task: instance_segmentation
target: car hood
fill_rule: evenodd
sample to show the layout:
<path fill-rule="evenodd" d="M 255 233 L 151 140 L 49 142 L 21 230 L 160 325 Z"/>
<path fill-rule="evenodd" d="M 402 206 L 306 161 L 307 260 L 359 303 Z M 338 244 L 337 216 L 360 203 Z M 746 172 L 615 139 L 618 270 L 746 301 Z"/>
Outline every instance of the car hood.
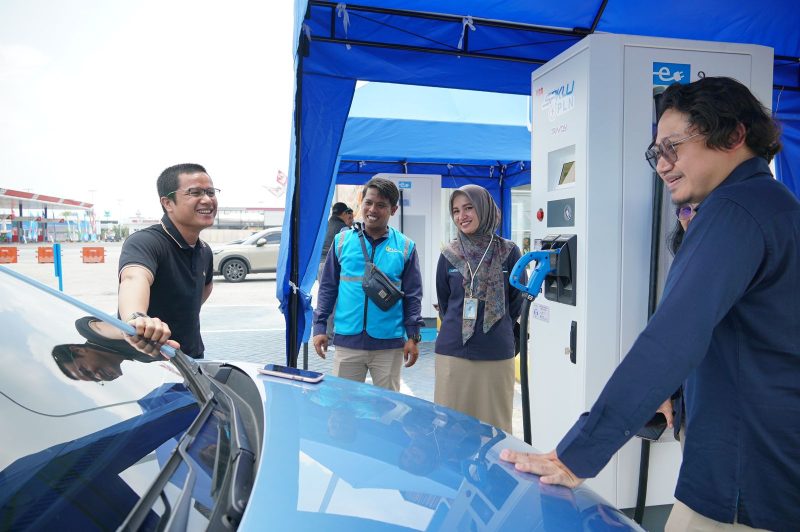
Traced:
<path fill-rule="evenodd" d="M 320 384 L 310 384 L 257 374 L 257 365 L 235 363 L 257 380 L 264 402 L 264 444 L 255 483 L 241 526 L 243 530 L 262 528 L 266 522 L 274 530 L 453 530 L 639 530 L 635 523 L 585 487 L 574 490 L 540 484 L 537 476 L 521 473 L 498 458 L 501 449 L 534 450 L 520 440 L 474 418 L 423 400 L 327 375 Z"/>

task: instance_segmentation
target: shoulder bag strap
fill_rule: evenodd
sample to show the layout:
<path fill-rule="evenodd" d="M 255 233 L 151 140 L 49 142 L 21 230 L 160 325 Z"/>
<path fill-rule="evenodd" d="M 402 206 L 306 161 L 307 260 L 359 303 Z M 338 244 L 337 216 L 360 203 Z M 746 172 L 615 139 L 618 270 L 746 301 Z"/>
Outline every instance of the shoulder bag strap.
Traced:
<path fill-rule="evenodd" d="M 371 258 L 370 258 L 366 248 L 365 239 L 363 231 L 363 227 L 359 224 L 357 229 L 359 236 L 361 246 L 365 261 L 365 266 L 371 264 L 372 262 Z"/>

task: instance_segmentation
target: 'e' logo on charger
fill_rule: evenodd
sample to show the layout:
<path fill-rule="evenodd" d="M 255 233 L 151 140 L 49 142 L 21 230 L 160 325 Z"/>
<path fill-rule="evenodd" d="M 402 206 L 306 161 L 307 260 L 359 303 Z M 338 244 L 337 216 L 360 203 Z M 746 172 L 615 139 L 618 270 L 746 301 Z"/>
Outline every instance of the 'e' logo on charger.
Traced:
<path fill-rule="evenodd" d="M 690 76 L 691 64 L 664 63 L 660 62 L 653 62 L 653 86 L 659 86 L 670 85 L 674 83 L 688 84 L 690 81 Z"/>

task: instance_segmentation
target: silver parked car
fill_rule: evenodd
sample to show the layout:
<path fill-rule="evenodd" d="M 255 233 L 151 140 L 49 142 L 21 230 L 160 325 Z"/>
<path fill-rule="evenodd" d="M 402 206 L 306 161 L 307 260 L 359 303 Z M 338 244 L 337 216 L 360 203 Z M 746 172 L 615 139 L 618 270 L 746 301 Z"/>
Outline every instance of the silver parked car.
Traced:
<path fill-rule="evenodd" d="M 276 272 L 281 234 L 281 227 L 266 229 L 258 232 L 238 243 L 229 243 L 213 249 L 214 259 L 213 265 L 215 274 L 220 274 L 229 282 L 242 282 L 249 273 Z"/>

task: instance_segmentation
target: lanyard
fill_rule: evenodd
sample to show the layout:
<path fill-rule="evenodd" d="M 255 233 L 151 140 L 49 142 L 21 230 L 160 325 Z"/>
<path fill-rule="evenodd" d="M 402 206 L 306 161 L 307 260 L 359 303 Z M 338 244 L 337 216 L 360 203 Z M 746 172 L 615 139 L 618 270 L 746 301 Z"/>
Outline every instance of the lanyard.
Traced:
<path fill-rule="evenodd" d="M 467 265 L 470 276 L 470 290 L 469 297 L 472 297 L 474 290 L 474 283 L 475 277 L 479 270 L 493 242 L 493 233 L 490 238 L 490 242 L 476 268 L 475 272 L 472 271 L 471 266 L 465 252 L 465 261 Z"/>

